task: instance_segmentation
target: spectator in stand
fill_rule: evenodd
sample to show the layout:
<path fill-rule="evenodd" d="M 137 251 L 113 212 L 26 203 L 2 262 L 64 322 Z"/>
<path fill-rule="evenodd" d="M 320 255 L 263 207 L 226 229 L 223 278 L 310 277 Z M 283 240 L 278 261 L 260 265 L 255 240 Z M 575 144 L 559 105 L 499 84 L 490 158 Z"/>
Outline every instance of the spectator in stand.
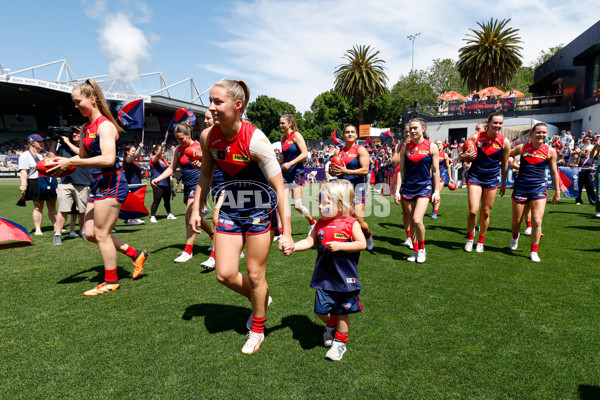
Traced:
<path fill-rule="evenodd" d="M 563 146 L 559 154 L 558 164 L 559 166 L 563 166 L 568 165 L 571 154 L 571 150 L 569 146 L 565 145 L 566 146 Z"/>
<path fill-rule="evenodd" d="M 596 201 L 595 205 L 596 209 L 596 217 L 600 217 L 600 168 L 597 164 L 596 167 L 595 179 L 596 187 Z M 596 142 L 592 151 L 590 155 L 593 158 L 597 158 L 597 161 L 600 161 L 600 142 Z"/>
<path fill-rule="evenodd" d="M 563 146 L 568 146 L 571 150 L 573 147 L 573 139 L 570 131 L 566 131 L 564 129 L 561 133 L 560 138 L 560 140 Z"/>
<path fill-rule="evenodd" d="M 43 235 L 41 228 L 41 223 L 43 219 L 43 213 L 44 203 L 46 203 L 48 208 L 48 217 L 53 225 L 56 223 L 56 194 L 57 182 L 56 178 L 46 177 L 40 177 L 36 168 L 37 162 L 43 159 L 45 154 L 44 140 L 39 134 L 31 134 L 27 139 L 28 143 L 27 150 L 20 155 L 18 161 L 20 173 L 20 189 L 25 198 L 34 202 L 34 208 L 32 216 L 35 229 L 35 236 Z"/>
<path fill-rule="evenodd" d="M 593 182 L 594 164 L 592 154 L 594 148 L 593 146 L 591 151 L 589 147 L 584 145 L 575 158 L 576 162 L 571 166 L 577 166 L 580 168 L 579 173 L 578 195 L 576 199 L 576 205 L 583 205 L 582 194 L 583 188 L 585 187 L 589 203 L 592 205 L 596 205 L 595 192 Z M 589 141 L 586 136 L 585 141 Z"/>

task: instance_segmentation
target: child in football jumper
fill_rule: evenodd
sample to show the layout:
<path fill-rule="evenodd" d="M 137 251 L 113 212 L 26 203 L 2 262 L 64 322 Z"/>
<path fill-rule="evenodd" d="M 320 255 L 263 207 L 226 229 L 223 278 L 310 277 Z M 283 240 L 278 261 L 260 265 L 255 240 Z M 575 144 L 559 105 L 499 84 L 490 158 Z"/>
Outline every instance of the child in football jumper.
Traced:
<path fill-rule="evenodd" d="M 354 190 L 352 184 L 345 179 L 324 183 L 319 194 L 319 211 L 322 217 L 307 238 L 296 243 L 293 251 L 302 251 L 312 248 L 316 241 L 318 245 L 318 254 L 310 287 L 316 289 L 314 312 L 326 325 L 323 338 L 325 347 L 331 347 L 324 358 L 334 361 L 341 360 L 346 349 L 346 342 L 348 341 L 349 315 L 362 311 L 359 292 L 361 288 L 358 278 L 357 268 L 360 252 L 366 248 L 366 240 L 357 219 L 352 217 L 353 211 Z"/>

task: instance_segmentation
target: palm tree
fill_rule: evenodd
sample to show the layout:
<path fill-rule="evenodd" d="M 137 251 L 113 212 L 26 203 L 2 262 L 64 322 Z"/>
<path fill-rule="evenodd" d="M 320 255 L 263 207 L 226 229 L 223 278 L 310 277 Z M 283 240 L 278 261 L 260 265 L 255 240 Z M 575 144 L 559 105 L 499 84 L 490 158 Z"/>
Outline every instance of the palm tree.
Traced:
<path fill-rule="evenodd" d="M 522 64 L 520 51 L 522 47 L 518 45 L 522 42 L 517 29 L 505 27 L 511 19 L 499 21 L 492 18 L 488 23 L 477 23 L 482 30 L 470 29 L 472 33 L 464 39 L 468 44 L 459 50 L 459 59 L 457 66 L 462 79 L 470 90 L 477 90 L 484 87 L 493 86 L 505 86 L 515 75 Z"/>
<path fill-rule="evenodd" d="M 383 64 L 386 62 L 378 58 L 379 51 L 371 51 L 370 46 L 354 46 L 353 49 L 347 50 L 343 57 L 347 59 L 348 63 L 337 66 L 335 73 L 335 90 L 341 93 L 350 101 L 356 100 L 359 110 L 359 124 L 363 124 L 364 120 L 364 102 L 368 95 L 373 100 L 385 91 L 388 78 L 384 71 Z"/>

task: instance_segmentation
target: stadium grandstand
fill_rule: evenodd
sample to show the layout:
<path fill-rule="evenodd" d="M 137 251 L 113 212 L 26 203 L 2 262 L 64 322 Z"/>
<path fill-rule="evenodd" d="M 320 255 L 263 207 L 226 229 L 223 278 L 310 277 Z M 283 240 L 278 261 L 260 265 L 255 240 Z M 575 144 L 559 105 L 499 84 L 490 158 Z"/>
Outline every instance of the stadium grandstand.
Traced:
<path fill-rule="evenodd" d="M 107 75 L 79 78 L 75 78 L 66 60 L 59 60 L 14 71 L 0 64 L 0 177 L 17 177 L 16 160 L 20 151 L 24 150 L 26 137 L 35 132 L 45 137 L 54 126 L 79 126 L 86 122 L 70 100 L 73 87 L 89 78 L 93 78 L 101 87 L 111 110 L 115 116 L 124 105 L 133 100 L 143 99 L 145 112 L 143 135 L 146 148 L 150 148 L 151 144 L 164 140 L 166 130 L 177 108 L 188 108 L 198 116 L 199 125 L 195 129 L 197 134 L 202 128 L 202 117 L 207 109 L 202 98 L 208 91 L 200 92 L 191 77 L 169 85 L 161 72 L 141 74 L 135 81 L 120 79 L 110 79 Z M 128 131 L 122 138 L 121 144 L 130 143 L 138 144 L 142 139 L 142 129 Z M 175 97 L 172 93 L 180 93 L 182 88 L 190 95 L 184 99 Z"/>

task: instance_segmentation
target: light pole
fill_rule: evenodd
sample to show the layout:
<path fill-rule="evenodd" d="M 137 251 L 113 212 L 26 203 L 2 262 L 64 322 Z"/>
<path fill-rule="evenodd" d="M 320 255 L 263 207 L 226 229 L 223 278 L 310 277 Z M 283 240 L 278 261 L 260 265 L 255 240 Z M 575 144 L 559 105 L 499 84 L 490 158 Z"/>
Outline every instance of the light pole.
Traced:
<path fill-rule="evenodd" d="M 421 34 L 422 33 L 417 33 L 415 34 L 406 36 L 408 37 L 406 38 L 412 41 L 412 59 L 411 74 L 414 70 L 414 40 L 417 39 L 415 38 Z"/>

